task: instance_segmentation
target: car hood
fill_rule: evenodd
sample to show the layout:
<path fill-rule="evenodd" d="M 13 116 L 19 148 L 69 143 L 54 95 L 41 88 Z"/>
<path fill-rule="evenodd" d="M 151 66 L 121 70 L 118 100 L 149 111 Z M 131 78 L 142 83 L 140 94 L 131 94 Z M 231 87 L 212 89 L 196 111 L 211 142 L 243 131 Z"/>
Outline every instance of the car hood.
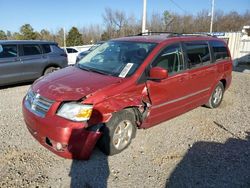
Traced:
<path fill-rule="evenodd" d="M 83 70 L 76 67 L 68 67 L 52 73 L 37 80 L 32 86 L 32 90 L 38 93 L 42 96 L 47 98 L 51 100 L 60 101 L 64 101 L 79 100 L 84 97 L 94 92 L 112 84 L 120 83 L 121 78 L 105 75 L 100 74 Z"/>

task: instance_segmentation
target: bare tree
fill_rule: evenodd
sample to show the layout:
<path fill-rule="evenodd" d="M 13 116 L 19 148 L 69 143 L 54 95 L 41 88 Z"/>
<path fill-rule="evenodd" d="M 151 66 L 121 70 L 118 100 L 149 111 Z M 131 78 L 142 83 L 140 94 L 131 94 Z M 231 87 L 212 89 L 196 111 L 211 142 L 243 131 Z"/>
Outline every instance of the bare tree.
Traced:
<path fill-rule="evenodd" d="M 101 40 L 101 35 L 103 31 L 102 32 L 101 26 L 97 24 L 98 25 L 91 25 L 87 27 L 83 27 L 81 31 L 82 35 L 83 44 L 91 44 Z"/>
<path fill-rule="evenodd" d="M 106 27 L 106 31 L 110 38 L 117 37 L 121 36 L 122 35 L 122 31 L 124 27 L 124 26 L 128 24 L 128 20 L 125 13 L 123 11 L 115 10 L 115 11 L 109 8 L 106 8 L 104 13 L 103 16 L 104 23 Z"/>
<path fill-rule="evenodd" d="M 149 25 L 148 29 L 150 30 L 148 31 L 165 31 L 164 19 L 162 15 L 163 14 L 157 13 L 152 13 L 151 18 L 148 25 Z"/>

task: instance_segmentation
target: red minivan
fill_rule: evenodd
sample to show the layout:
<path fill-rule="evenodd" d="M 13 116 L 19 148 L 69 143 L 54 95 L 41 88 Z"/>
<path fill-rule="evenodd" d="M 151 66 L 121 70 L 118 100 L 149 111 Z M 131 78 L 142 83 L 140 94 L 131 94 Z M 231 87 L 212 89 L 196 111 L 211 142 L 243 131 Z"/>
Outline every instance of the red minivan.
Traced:
<path fill-rule="evenodd" d="M 232 77 L 232 60 L 227 46 L 224 41 L 214 37 L 198 35 L 158 34 L 159 35 L 137 36 L 127 37 L 111 40 L 103 44 L 90 53 L 73 67 L 68 67 L 45 76 L 37 80 L 30 88 L 23 101 L 23 115 L 29 131 L 41 144 L 56 154 L 65 158 L 88 159 L 96 143 L 106 155 L 117 154 L 126 148 L 135 136 L 137 128 L 148 128 L 200 106 L 205 105 L 211 108 L 215 108 L 219 106 L 222 100 L 224 92 L 230 85 Z"/>

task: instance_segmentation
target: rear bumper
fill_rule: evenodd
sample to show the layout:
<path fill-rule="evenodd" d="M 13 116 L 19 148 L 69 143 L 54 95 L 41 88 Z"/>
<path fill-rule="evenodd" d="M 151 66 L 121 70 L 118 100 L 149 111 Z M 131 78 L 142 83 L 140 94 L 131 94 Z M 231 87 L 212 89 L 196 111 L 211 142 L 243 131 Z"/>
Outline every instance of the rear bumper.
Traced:
<path fill-rule="evenodd" d="M 101 137 L 101 132 L 87 131 L 83 123 L 80 124 L 69 121 L 60 117 L 54 116 L 42 118 L 37 116 L 29 111 L 23 104 L 23 116 L 27 127 L 29 131 L 36 140 L 42 145 L 57 155 L 64 158 L 75 159 L 81 159 L 85 160 L 89 159 L 93 149 L 95 147 L 97 140 Z"/>

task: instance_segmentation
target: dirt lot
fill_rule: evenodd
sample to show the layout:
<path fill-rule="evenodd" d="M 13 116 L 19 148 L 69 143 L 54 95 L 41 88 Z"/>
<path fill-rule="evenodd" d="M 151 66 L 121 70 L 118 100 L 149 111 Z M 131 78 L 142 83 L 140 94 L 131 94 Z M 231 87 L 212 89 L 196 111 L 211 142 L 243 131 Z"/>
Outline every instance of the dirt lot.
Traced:
<path fill-rule="evenodd" d="M 28 132 L 22 119 L 21 106 L 21 101 L 30 85 L 17 86 L 9 88 L 1 88 L 0 93 L 0 187 L 118 187 L 234 187 L 250 187 L 250 74 L 233 72 L 233 82 L 229 90 L 225 93 L 224 100 L 220 108 L 212 110 L 204 107 L 200 107 L 183 115 L 147 130 L 139 130 L 130 147 L 120 154 L 108 158 L 96 149 L 89 161 L 74 161 L 60 158 L 39 145 Z"/>

